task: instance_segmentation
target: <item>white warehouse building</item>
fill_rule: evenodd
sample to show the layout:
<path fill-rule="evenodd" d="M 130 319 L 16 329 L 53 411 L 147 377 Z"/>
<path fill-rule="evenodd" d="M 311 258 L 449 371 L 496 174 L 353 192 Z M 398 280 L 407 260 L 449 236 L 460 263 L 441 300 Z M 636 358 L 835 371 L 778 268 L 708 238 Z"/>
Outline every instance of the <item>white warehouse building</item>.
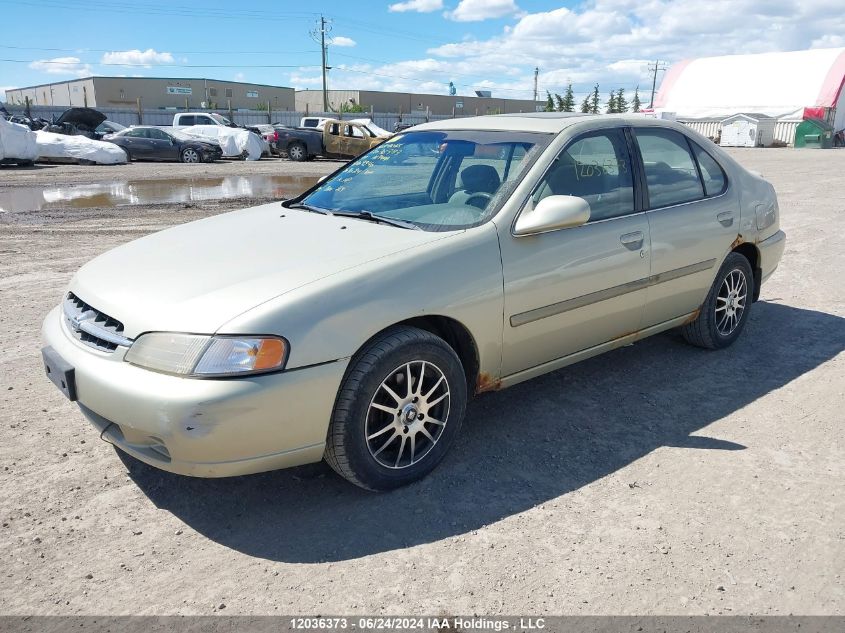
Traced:
<path fill-rule="evenodd" d="M 738 114 L 764 115 L 775 119 L 774 142 L 793 144 L 796 126 L 805 118 L 819 118 L 833 125 L 835 130 L 845 129 L 845 48 L 827 48 L 801 51 L 712 57 L 686 60 L 673 65 L 664 77 L 654 103 L 655 112 L 672 112 L 678 120 L 711 137 L 719 136 L 722 121 Z"/>

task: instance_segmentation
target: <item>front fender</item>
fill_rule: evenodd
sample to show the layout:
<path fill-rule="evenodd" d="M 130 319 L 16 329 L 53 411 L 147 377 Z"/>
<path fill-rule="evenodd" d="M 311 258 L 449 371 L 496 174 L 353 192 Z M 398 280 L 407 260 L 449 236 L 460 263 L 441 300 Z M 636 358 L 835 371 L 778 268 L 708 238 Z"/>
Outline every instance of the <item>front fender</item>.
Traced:
<path fill-rule="evenodd" d="M 288 367 L 293 369 L 350 357 L 370 338 L 391 325 L 413 318 L 433 315 L 446 316 L 463 324 L 475 339 L 479 355 L 479 370 L 496 377 L 500 373 L 503 324 L 503 277 L 497 236 L 493 222 L 421 246 L 417 246 L 311 283 L 259 306 L 230 321 L 219 329 L 219 333 L 265 333 L 283 335 L 291 344 Z"/>

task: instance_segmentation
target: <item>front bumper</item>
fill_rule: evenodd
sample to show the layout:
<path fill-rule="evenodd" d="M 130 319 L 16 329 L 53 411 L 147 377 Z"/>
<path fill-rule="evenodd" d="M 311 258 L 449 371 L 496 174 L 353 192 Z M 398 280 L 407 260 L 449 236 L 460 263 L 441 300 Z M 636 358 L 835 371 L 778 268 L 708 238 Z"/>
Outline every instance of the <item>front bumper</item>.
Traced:
<path fill-rule="evenodd" d="M 56 308 L 46 317 L 42 330 L 43 341 L 75 369 L 76 396 L 82 413 L 98 430 L 102 438 L 147 464 L 175 473 L 203 477 L 221 477 L 260 472 L 318 461 L 322 458 L 332 407 L 349 359 L 273 374 L 227 379 L 199 379 L 178 377 L 149 371 L 123 361 L 124 347 L 111 353 L 99 352 L 72 338 L 61 318 L 60 308 Z"/>

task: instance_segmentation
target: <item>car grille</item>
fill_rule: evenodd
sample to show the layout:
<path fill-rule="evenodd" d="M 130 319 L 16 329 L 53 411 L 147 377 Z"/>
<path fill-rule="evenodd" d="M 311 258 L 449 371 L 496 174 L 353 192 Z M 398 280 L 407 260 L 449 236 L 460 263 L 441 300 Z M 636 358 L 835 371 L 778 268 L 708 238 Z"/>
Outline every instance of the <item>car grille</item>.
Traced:
<path fill-rule="evenodd" d="M 123 335 L 124 327 L 122 323 L 86 303 L 72 293 L 68 293 L 63 303 L 63 312 L 66 326 L 73 336 L 84 344 L 104 352 L 112 352 L 119 346 L 129 347 L 133 341 Z"/>

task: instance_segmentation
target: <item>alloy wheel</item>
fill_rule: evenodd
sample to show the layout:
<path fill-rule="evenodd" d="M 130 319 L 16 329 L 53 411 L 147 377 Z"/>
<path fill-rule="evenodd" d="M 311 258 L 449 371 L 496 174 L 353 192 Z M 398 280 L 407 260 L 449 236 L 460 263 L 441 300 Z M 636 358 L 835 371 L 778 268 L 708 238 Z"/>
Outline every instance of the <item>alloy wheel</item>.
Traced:
<path fill-rule="evenodd" d="M 728 336 L 735 331 L 740 323 L 745 310 L 748 284 L 744 272 L 738 269 L 732 269 L 723 281 L 716 298 L 715 312 L 716 320 L 716 329 L 721 336 Z"/>
<path fill-rule="evenodd" d="M 418 463 L 428 454 L 441 438 L 449 415 L 450 397 L 450 388 L 444 372 L 431 361 L 411 361 L 393 370 L 380 384 L 369 405 L 365 429 L 367 445 L 371 456 L 382 466 L 392 469 L 403 469 Z"/>
<path fill-rule="evenodd" d="M 190 148 L 183 151 L 183 161 L 187 163 L 199 163 L 199 156 L 196 150 Z"/>

